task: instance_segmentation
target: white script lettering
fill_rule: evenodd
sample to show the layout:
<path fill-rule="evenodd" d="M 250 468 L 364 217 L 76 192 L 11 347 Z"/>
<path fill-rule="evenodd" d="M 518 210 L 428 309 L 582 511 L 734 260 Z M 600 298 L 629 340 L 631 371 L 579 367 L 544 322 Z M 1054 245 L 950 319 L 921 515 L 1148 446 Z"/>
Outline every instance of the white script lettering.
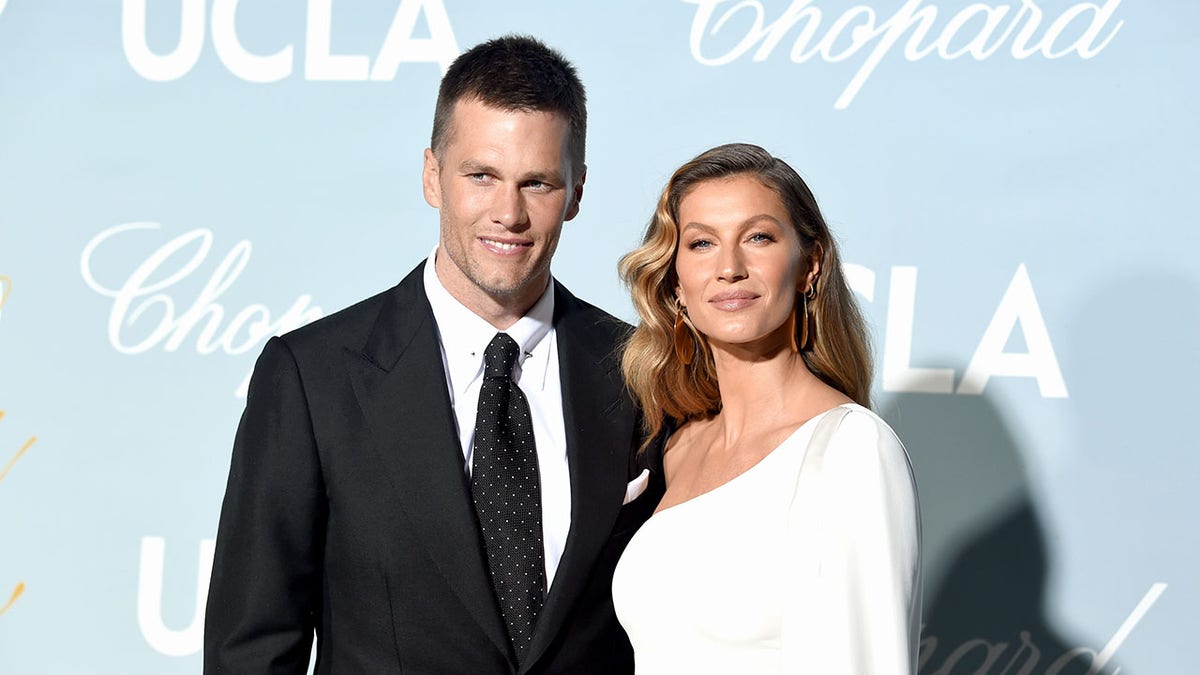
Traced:
<path fill-rule="evenodd" d="M 245 239 L 234 245 L 217 266 L 190 305 L 178 313 L 175 299 L 166 291 L 190 276 L 205 262 L 212 247 L 213 232 L 203 228 L 184 233 L 160 246 L 134 268 L 121 284 L 109 286 L 98 281 L 93 271 L 98 250 L 110 242 L 129 233 L 160 230 L 159 223 L 133 222 L 110 227 L 92 238 L 84 248 L 80 260 L 80 270 L 85 283 L 95 292 L 113 300 L 107 327 L 108 340 L 114 349 L 123 354 L 141 354 L 161 345 L 165 351 L 175 352 L 199 326 L 196 352 L 205 356 L 219 350 L 230 355 L 243 354 L 260 346 L 268 338 L 302 326 L 322 316 L 322 308 L 312 305 L 312 295 L 301 295 L 273 322 L 269 308 L 262 304 L 251 304 L 232 314 L 218 301 L 245 270 L 251 256 L 251 243 Z M 167 264 L 185 256 L 189 250 L 192 254 L 173 269 Z M 244 396 L 247 382 L 243 381 L 237 395 Z"/>
<path fill-rule="evenodd" d="M 1112 19 L 1122 0 L 1107 0 L 1103 5 L 1086 1 L 1069 6 L 1049 23 L 1036 0 L 1021 0 L 1019 5 L 974 3 L 945 10 L 921 0 L 907 0 L 892 16 L 882 19 L 870 5 L 854 5 L 823 26 L 824 11 L 812 0 L 794 0 L 778 18 L 768 24 L 762 0 L 696 0 L 682 0 L 697 6 L 691 27 L 689 41 L 692 58 L 702 65 L 717 66 L 732 63 L 753 49 L 752 61 L 764 62 L 793 29 L 799 27 L 788 55 L 792 62 L 802 63 L 819 56 L 825 63 L 841 62 L 862 51 L 868 54 L 834 104 L 835 109 L 847 109 L 889 51 L 908 33 L 903 53 L 907 61 L 916 61 L 934 53 L 947 61 L 968 55 L 977 60 L 989 59 L 1011 38 L 1009 53 L 1018 60 L 1040 53 L 1046 59 L 1057 59 L 1072 53 L 1090 60 L 1108 46 L 1125 22 Z M 715 36 L 744 9 L 750 25 L 745 34 L 732 46 L 717 54 L 706 48 L 706 39 Z M 939 13 L 948 14 L 958 9 L 930 40 Z"/>
<path fill-rule="evenodd" d="M 1042 660 L 1042 650 L 1035 644 L 1028 630 L 1019 630 L 1018 644 L 1012 645 L 1006 642 L 993 643 L 983 639 L 971 639 L 953 648 L 936 670 L 927 671 L 940 647 L 937 636 L 926 636 L 921 642 L 917 673 L 921 675 L 950 675 L 966 671 L 961 667 L 963 659 L 971 654 L 972 675 L 1031 675 Z M 1086 675 L 1099 675 L 1107 666 L 1126 639 L 1168 587 L 1163 581 L 1153 584 L 1103 648 L 1098 652 L 1085 647 L 1071 649 L 1059 655 L 1047 654 L 1046 659 L 1055 658 L 1045 669 L 1045 675 L 1057 675 L 1082 657 L 1091 660 Z M 1121 670 L 1118 666 L 1109 675 L 1118 675 Z M 983 656 L 983 663 L 975 665 L 979 656 Z"/>

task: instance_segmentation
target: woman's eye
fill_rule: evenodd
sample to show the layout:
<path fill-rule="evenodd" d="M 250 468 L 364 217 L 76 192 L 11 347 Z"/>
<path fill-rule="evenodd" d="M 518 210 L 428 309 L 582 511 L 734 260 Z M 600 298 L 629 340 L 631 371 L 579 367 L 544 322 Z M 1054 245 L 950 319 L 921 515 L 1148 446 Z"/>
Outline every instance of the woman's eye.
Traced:
<path fill-rule="evenodd" d="M 696 240 L 688 244 L 688 248 L 692 250 L 705 249 L 711 246 L 711 242 L 702 239 L 700 240 Z"/>
<path fill-rule="evenodd" d="M 751 235 L 748 239 L 749 241 L 757 243 L 766 242 L 771 242 L 776 241 L 775 237 L 767 233 L 759 232 Z"/>

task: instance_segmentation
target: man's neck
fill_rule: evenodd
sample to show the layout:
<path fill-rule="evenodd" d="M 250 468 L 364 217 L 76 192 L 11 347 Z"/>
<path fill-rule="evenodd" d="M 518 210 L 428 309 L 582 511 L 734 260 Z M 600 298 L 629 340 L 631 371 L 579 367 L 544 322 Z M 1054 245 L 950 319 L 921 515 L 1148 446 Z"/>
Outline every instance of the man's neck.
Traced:
<path fill-rule="evenodd" d="M 459 275 L 455 275 L 447 270 L 445 266 L 454 264 L 446 255 L 437 254 L 434 261 L 434 270 L 438 280 L 449 295 L 469 310 L 500 331 L 506 330 L 523 317 L 542 296 L 549 282 L 548 274 L 543 284 L 530 284 L 521 292 L 500 295 L 492 294 Z"/>

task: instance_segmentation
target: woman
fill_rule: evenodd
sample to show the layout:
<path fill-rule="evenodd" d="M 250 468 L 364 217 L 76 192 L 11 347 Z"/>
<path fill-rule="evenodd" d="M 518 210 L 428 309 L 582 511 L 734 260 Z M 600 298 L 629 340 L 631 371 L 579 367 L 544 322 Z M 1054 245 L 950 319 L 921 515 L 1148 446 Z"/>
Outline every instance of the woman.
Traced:
<path fill-rule="evenodd" d="M 645 410 L 651 438 L 666 424 L 675 426 L 662 455 L 667 489 L 655 515 L 634 536 L 617 567 L 613 591 L 617 614 L 633 642 L 638 675 L 686 673 L 810 673 L 814 675 L 915 673 L 920 617 L 919 521 L 914 482 L 904 448 L 885 422 L 868 409 L 872 366 L 864 323 L 842 274 L 838 251 L 809 189 L 791 167 L 755 145 L 735 144 L 710 149 L 677 170 L 664 190 L 642 246 L 622 258 L 620 268 L 641 318 L 622 359 L 625 378 Z"/>

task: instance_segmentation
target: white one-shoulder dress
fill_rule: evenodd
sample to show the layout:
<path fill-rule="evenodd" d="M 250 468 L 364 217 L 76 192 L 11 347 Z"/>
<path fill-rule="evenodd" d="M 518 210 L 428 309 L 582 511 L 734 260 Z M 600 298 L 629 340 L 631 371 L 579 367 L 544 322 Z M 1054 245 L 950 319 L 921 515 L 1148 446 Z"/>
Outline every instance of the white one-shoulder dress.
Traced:
<path fill-rule="evenodd" d="M 617 566 L 612 586 L 616 613 L 633 644 L 637 675 L 802 673 L 816 675 L 874 675 L 915 673 L 920 626 L 920 528 L 915 485 L 906 451 L 889 426 L 873 412 L 855 404 L 846 404 L 810 419 L 756 465 L 720 487 L 653 515 L 633 537 Z"/>

